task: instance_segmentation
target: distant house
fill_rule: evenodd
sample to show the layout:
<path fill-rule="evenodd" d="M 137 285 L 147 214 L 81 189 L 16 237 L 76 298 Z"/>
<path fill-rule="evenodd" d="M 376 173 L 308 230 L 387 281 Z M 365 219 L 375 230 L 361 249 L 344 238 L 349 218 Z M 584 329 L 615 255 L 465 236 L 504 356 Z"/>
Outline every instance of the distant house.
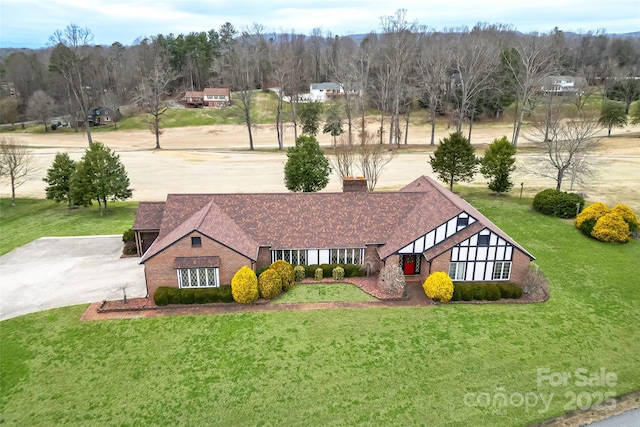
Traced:
<path fill-rule="evenodd" d="M 335 96 L 340 95 L 344 93 L 342 86 L 340 84 L 331 82 L 326 82 L 322 83 L 312 83 L 310 86 L 310 101 L 325 102 Z"/>
<path fill-rule="evenodd" d="M 97 126 L 110 124 L 118 120 L 119 116 L 119 111 L 114 111 L 108 107 L 100 106 L 89 110 L 87 117 L 90 126 Z"/>
<path fill-rule="evenodd" d="M 587 82 L 584 77 L 574 76 L 563 76 L 560 75 L 556 76 L 549 76 L 544 79 L 540 87 L 540 92 L 555 94 L 581 94 L 587 86 Z"/>
<path fill-rule="evenodd" d="M 159 286 L 182 288 L 216 287 L 229 283 L 238 269 L 245 265 L 255 271 L 277 260 L 285 260 L 295 265 L 338 264 L 351 263 L 361 265 L 369 271 L 379 271 L 382 266 L 392 264 L 399 265 L 406 276 L 415 276 L 422 282 L 431 272 L 445 271 L 456 281 L 507 281 L 523 284 L 533 256 L 471 205 L 430 178 L 423 175 L 397 192 L 368 192 L 365 179 L 345 180 L 342 193 L 224 194 L 169 194 L 165 203 L 140 202 L 133 227 L 145 274 L 148 293 L 151 297 Z"/>
<path fill-rule="evenodd" d="M 203 91 L 187 91 L 183 97 L 183 101 L 186 107 L 199 108 L 203 106 Z"/>
<path fill-rule="evenodd" d="M 231 92 L 229 88 L 205 88 L 202 93 L 203 99 L 203 106 L 208 107 L 223 108 L 229 106 L 231 103 Z"/>

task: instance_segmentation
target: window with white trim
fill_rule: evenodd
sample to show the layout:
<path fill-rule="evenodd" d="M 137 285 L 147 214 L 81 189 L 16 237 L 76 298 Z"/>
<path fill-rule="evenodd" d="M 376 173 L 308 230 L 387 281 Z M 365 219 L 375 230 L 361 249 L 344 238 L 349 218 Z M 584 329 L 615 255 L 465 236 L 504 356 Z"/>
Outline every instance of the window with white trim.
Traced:
<path fill-rule="evenodd" d="M 451 262 L 449 266 L 449 275 L 451 279 L 457 281 L 461 281 L 465 279 L 466 267 L 466 262 Z"/>
<path fill-rule="evenodd" d="M 218 268 L 193 268 L 191 269 L 177 269 L 179 288 L 196 288 L 219 287 L 219 275 Z"/>
<path fill-rule="evenodd" d="M 511 262 L 496 262 L 494 266 L 493 276 L 493 280 L 508 280 L 510 275 Z"/>

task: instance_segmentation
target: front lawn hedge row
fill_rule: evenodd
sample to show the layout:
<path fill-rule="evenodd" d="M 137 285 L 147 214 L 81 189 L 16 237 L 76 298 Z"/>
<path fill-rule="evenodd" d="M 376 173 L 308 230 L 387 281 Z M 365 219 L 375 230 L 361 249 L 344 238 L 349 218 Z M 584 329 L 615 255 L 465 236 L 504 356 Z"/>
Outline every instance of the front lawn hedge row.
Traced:
<path fill-rule="evenodd" d="M 451 301 L 462 301 L 481 300 L 496 301 L 500 299 L 517 299 L 521 298 L 523 292 L 521 287 L 515 284 L 506 282 L 494 283 L 484 283 L 462 282 L 455 283 Z"/>
<path fill-rule="evenodd" d="M 306 277 L 314 278 L 316 269 L 321 268 L 323 272 L 323 278 L 333 278 L 333 270 L 338 267 L 344 268 L 344 277 L 348 278 L 353 277 L 362 277 L 366 275 L 366 271 L 364 269 L 361 265 L 353 264 L 321 264 L 319 265 L 316 264 L 312 265 L 304 266 L 306 273 Z"/>
<path fill-rule="evenodd" d="M 233 299 L 230 285 L 224 285 L 217 288 L 180 289 L 171 287 L 159 287 L 154 294 L 154 301 L 157 306 L 164 306 L 170 304 L 185 304 L 226 303 L 233 302 Z"/>

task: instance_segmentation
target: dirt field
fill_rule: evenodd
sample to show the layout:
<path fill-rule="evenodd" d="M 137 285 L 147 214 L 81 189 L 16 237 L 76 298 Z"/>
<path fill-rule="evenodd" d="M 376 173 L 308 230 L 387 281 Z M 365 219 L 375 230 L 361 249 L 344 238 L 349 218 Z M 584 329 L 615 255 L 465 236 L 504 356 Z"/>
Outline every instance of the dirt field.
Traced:
<path fill-rule="evenodd" d="M 274 125 L 258 126 L 254 134 L 254 144 L 258 151 L 249 152 L 247 132 L 243 126 L 225 125 L 169 129 L 161 136 L 162 150 L 154 150 L 154 136 L 147 131 L 120 131 L 94 134 L 94 140 L 102 142 L 118 152 L 130 176 L 134 200 L 164 200 L 167 193 L 252 192 L 284 192 L 283 171 L 286 154 L 269 150 L 277 147 Z M 599 200 L 610 204 L 625 203 L 640 213 L 640 125 L 614 131 L 614 138 L 602 138 L 604 162 L 599 169 L 599 177 L 589 187 L 573 189 L 586 193 L 591 201 Z M 87 145 L 86 137 L 81 133 L 61 133 L 51 132 L 47 134 L 17 134 L 4 136 L 31 147 L 37 168 L 31 179 L 18 189 L 17 196 L 43 197 L 46 184 L 41 180 L 57 152 L 67 152 L 75 159 L 80 159 Z M 428 163 L 432 149 L 428 146 L 431 128 L 425 126 L 411 126 L 409 133 L 409 144 L 421 146 L 400 153 L 387 167 L 378 183 L 378 190 L 399 188 L 422 174 L 434 176 Z M 475 126 L 471 141 L 481 149 L 495 138 L 512 134 L 510 125 Z M 556 186 L 552 180 L 542 178 L 516 170 L 514 178 L 516 185 L 514 192 L 519 191 L 520 183 L 524 183 L 525 194 L 533 194 L 541 189 Z M 341 184 L 333 174 L 326 191 L 341 191 Z M 446 136 L 452 131 L 441 126 L 436 133 L 437 140 Z M 532 154 L 518 155 L 518 164 L 528 164 Z M 2 181 L 0 196 L 5 197 L 11 192 L 7 183 Z M 293 145 L 293 131 L 289 129 L 285 137 L 286 146 Z M 322 145 L 331 145 L 331 138 L 320 134 L 319 139 Z M 478 174 L 473 185 L 485 186 L 485 179 Z M 529 144 L 522 139 L 519 147 L 525 147 Z M 562 190 L 568 190 L 568 181 Z"/>

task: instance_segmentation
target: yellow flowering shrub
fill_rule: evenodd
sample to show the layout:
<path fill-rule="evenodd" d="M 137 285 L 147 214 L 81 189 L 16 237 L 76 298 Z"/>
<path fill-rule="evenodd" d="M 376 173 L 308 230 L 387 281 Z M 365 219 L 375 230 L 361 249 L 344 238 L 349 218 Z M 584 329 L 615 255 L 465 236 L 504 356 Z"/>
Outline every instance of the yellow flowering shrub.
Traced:
<path fill-rule="evenodd" d="M 622 204 L 617 204 L 611 211 L 611 213 L 615 213 L 622 217 L 624 221 L 628 224 L 631 232 L 637 231 L 640 229 L 640 225 L 638 219 L 633 211 L 630 207 Z"/>
<path fill-rule="evenodd" d="M 591 237 L 591 233 L 598 219 L 600 218 L 609 212 L 609 208 L 605 204 L 600 202 L 597 202 L 592 204 L 587 207 L 576 217 L 575 224 L 578 229 L 584 234 Z"/>
<path fill-rule="evenodd" d="M 454 288 L 452 280 L 447 273 L 441 272 L 434 272 L 425 280 L 422 286 L 427 297 L 440 302 L 447 302 L 451 300 Z"/>
<path fill-rule="evenodd" d="M 293 267 L 286 261 L 282 260 L 278 260 L 271 264 L 270 268 L 276 271 L 280 276 L 282 280 L 282 290 L 287 291 L 291 289 L 294 285 L 295 281 L 293 280 L 295 279 Z"/>
<path fill-rule="evenodd" d="M 250 304 L 257 300 L 259 295 L 258 286 L 258 280 L 254 271 L 250 267 L 244 266 L 236 272 L 231 281 L 231 289 L 233 298 L 237 303 L 246 304 Z"/>
<path fill-rule="evenodd" d="M 269 299 L 273 299 L 281 293 L 282 289 L 282 280 L 279 274 L 273 269 L 270 268 L 261 273 L 258 279 L 258 289 L 260 297 Z"/>
<path fill-rule="evenodd" d="M 628 223 L 624 221 L 623 217 L 616 213 L 610 212 L 597 220 L 592 232 L 592 236 L 597 239 L 606 242 L 614 242 L 625 243 L 631 240 L 631 234 Z"/>

